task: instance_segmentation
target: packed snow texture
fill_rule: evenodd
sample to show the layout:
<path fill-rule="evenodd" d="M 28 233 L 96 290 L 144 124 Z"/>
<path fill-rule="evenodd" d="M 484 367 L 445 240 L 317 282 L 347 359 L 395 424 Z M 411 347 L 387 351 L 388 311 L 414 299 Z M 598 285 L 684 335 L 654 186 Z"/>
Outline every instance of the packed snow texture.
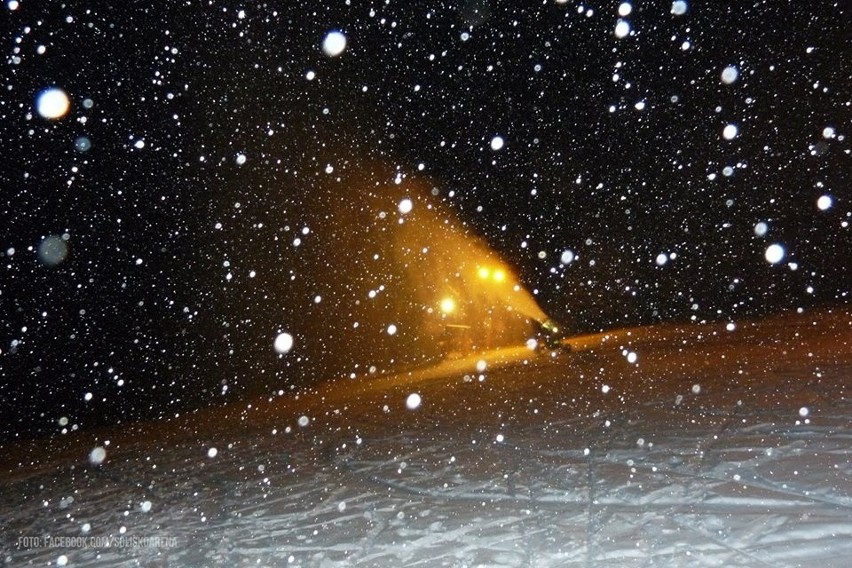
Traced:
<path fill-rule="evenodd" d="M 3 464 L 4 554 L 12 564 L 124 565 L 461 566 L 800 566 L 843 567 L 852 564 L 849 397 L 852 315 L 839 313 L 795 315 L 735 325 L 664 326 L 623 330 L 571 339 L 573 351 L 556 357 L 532 355 L 526 348 L 491 352 L 483 380 L 468 380 L 481 359 L 450 361 L 436 367 L 363 381 L 336 381 L 310 396 L 271 398 L 162 423 L 151 423 L 4 448 Z M 107 435 L 112 441 L 102 461 L 87 461 L 88 450 Z M 622 351 L 642 355 L 629 365 Z"/>

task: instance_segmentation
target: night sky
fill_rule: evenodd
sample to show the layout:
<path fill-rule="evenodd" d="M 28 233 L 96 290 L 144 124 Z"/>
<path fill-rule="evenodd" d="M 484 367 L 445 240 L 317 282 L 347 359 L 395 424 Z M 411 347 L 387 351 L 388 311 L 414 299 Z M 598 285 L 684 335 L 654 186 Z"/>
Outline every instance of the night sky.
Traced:
<path fill-rule="evenodd" d="M 298 389 L 375 364 L 381 369 L 429 360 L 423 279 L 451 284 L 446 260 L 459 250 L 503 260 L 544 310 L 574 333 L 671 321 L 733 321 L 784 311 L 850 303 L 852 143 L 851 16 L 841 2 L 375 2 L 41 2 L 17 0 L 2 5 L 4 59 L 0 97 L 0 238 L 0 397 L 4 410 L 0 439 L 50 434 L 77 427 L 159 417 L 257 395 Z M 51 87 L 61 89 L 71 106 L 53 118 L 39 96 Z M 341 54 L 324 52 L 324 41 L 337 30 L 346 41 Z M 282 331 L 293 336 L 293 347 L 281 355 L 272 345 Z M 407 198 L 414 204 L 409 217 L 399 205 Z"/>

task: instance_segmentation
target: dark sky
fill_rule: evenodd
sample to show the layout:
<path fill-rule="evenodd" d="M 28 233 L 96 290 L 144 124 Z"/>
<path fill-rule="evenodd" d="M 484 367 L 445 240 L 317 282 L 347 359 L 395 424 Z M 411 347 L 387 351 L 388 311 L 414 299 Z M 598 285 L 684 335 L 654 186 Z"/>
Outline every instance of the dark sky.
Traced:
<path fill-rule="evenodd" d="M 436 214 L 429 219 L 501 256 L 546 312 L 578 332 L 667 321 L 735 320 L 790 309 L 849 304 L 852 249 L 850 195 L 852 102 L 850 16 L 840 2 L 687 3 L 684 14 L 667 2 L 492 2 L 41 2 L 21 0 L 2 6 L 4 56 L 0 97 L 0 227 L 0 397 L 5 409 L 2 438 L 59 432 L 62 416 L 70 427 L 169 415 L 192 407 L 307 385 L 360 364 L 416 362 L 426 341 L 406 326 L 425 307 L 409 299 L 417 258 L 398 257 L 399 200 L 407 196 Z M 71 108 L 59 119 L 40 115 L 37 96 L 51 86 L 66 92 Z M 335 29 L 345 34 L 347 48 L 336 57 L 323 53 L 323 39 Z M 281 330 L 294 335 L 294 349 L 280 357 L 271 346 Z M 785 255 L 774 264 L 765 257 L 775 243 Z M 396 316 L 401 329 L 392 339 L 385 332 Z M 368 310 L 366 293 L 384 287 Z M 721 78 L 728 66 L 737 72 L 733 82 Z"/>

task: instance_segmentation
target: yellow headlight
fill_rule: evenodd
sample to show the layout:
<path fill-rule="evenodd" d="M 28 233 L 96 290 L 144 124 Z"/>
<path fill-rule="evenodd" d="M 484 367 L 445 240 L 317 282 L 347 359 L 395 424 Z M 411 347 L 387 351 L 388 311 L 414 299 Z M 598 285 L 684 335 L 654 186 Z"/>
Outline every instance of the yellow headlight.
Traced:
<path fill-rule="evenodd" d="M 455 311 L 456 305 L 454 300 L 450 297 L 446 297 L 440 301 L 440 307 L 441 311 L 445 314 L 449 314 Z"/>

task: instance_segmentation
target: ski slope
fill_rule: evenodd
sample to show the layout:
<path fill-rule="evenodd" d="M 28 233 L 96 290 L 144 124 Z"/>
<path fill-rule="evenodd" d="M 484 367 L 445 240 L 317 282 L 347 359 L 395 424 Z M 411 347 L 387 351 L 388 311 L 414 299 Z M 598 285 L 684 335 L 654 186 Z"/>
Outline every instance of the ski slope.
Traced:
<path fill-rule="evenodd" d="M 273 395 L 267 399 L 204 410 L 171 420 L 72 434 L 2 448 L 3 555 L 9 565 L 128 566 L 581 566 L 586 567 L 685 566 L 818 566 L 822 568 L 852 566 L 852 409 L 847 390 L 852 378 L 852 315 L 844 311 L 784 315 L 751 322 L 646 327 L 573 338 L 571 353 L 536 354 L 523 347 L 481 354 L 391 376 L 336 380 L 310 393 Z M 93 448 L 104 448 L 107 458 L 97 466 L 88 459 Z"/>

